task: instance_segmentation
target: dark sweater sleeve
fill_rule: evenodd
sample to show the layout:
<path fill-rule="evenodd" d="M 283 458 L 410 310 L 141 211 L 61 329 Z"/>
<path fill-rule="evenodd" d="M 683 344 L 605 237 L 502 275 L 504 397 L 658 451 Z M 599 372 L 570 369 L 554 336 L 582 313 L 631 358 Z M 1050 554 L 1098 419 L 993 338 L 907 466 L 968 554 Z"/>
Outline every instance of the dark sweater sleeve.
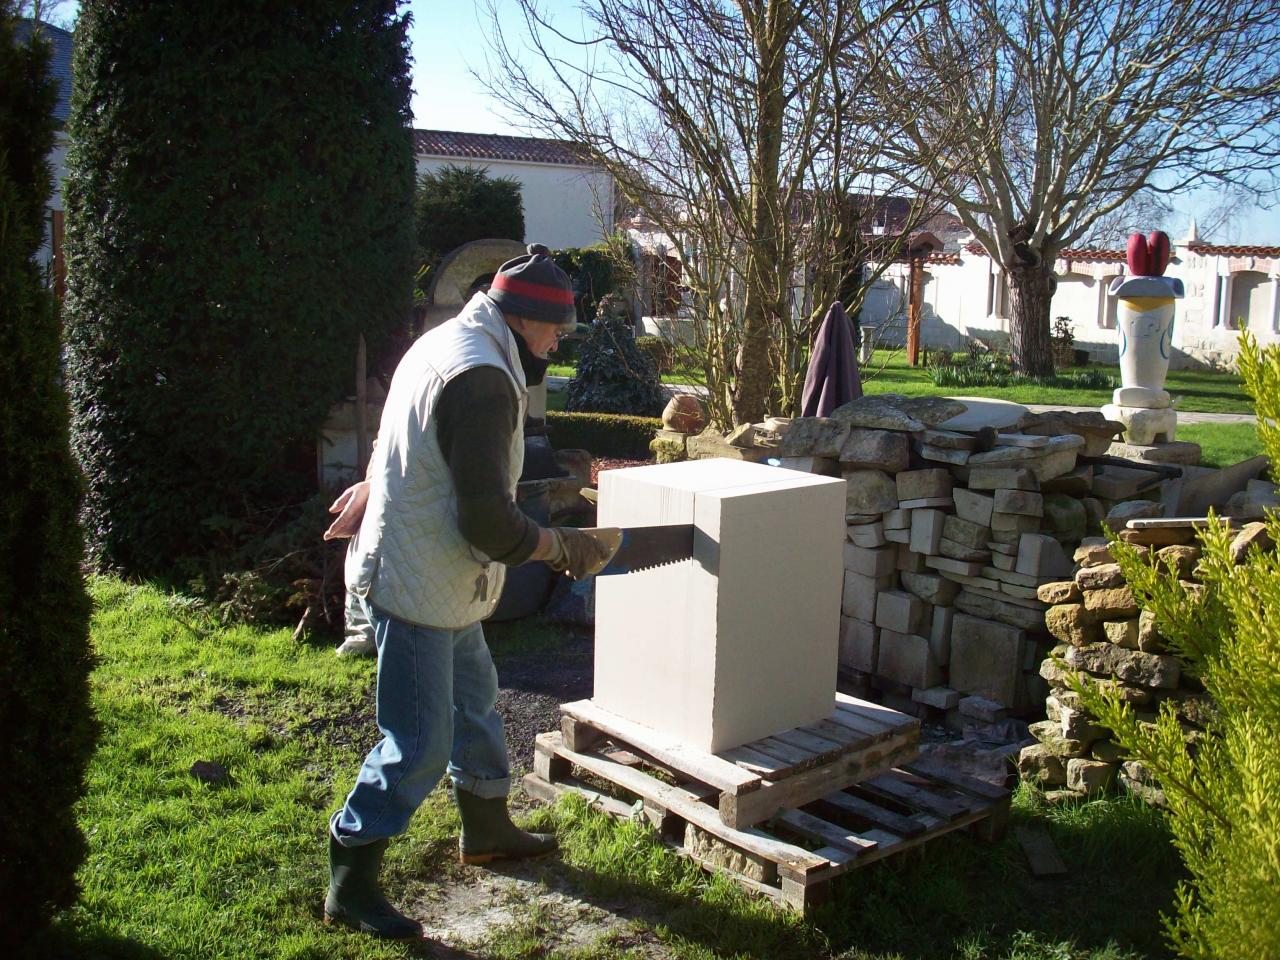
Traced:
<path fill-rule="evenodd" d="M 446 385 L 436 405 L 438 439 L 458 493 L 460 533 L 472 546 L 493 560 L 512 566 L 526 562 L 538 545 L 539 527 L 519 510 L 508 488 L 511 437 L 521 428 L 516 392 L 507 374 L 495 367 L 476 367 L 457 376 Z"/>

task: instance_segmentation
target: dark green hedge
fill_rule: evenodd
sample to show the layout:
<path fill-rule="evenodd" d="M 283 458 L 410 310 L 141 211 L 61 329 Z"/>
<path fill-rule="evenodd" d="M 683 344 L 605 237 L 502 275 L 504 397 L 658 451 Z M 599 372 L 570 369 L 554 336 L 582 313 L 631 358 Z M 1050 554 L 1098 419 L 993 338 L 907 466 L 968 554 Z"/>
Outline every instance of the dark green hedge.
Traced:
<path fill-rule="evenodd" d="M 547 411 L 548 434 L 553 446 L 559 449 L 585 449 L 595 456 L 629 459 L 650 459 L 652 455 L 648 445 L 662 425 L 660 418 L 597 413 L 567 413 Z"/>
<path fill-rule="evenodd" d="M 69 449 L 67 402 L 59 374 L 60 330 L 55 304 L 32 258 L 39 248 L 51 180 L 45 157 L 53 142 L 54 84 L 48 79 L 49 46 L 44 41 L 14 46 L 14 7 L 11 0 L 0 0 L 0 239 L 0 381 L 6 388 L 0 425 L 0 693 L 0 752 L 6 828 L 0 847 L 0 954 L 13 957 L 30 948 L 56 909 L 72 905 L 76 896 L 75 874 L 86 848 L 73 812 L 97 735 L 89 702 L 89 606 L 80 569 L 83 549 L 76 517 L 80 479 Z"/>
<path fill-rule="evenodd" d="M 434 173 L 426 172 L 417 182 L 414 205 L 419 259 L 433 266 L 456 247 L 479 239 L 508 239 L 522 242 L 525 238 L 525 223 L 520 183 L 513 178 L 491 177 L 486 168 L 461 167 L 449 164 Z"/>
<path fill-rule="evenodd" d="M 73 407 L 73 443 L 87 475 L 86 528 L 94 562 L 169 581 L 206 567 L 213 536 L 232 541 L 259 535 L 315 490 L 315 437 L 333 403 L 354 391 L 357 335 L 365 334 L 371 359 L 408 318 L 413 270 L 413 169 L 406 25 L 395 0 L 221 0 L 189 5 L 162 0 L 82 0 L 78 24 L 68 181 L 68 371 Z"/>

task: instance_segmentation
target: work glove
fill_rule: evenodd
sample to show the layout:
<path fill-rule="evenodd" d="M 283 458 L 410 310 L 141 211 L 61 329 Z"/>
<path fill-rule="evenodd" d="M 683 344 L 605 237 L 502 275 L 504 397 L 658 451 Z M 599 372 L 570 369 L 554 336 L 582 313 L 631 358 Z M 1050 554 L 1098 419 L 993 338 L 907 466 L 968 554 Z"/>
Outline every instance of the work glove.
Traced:
<path fill-rule="evenodd" d="M 578 580 L 597 573 L 605 567 L 616 553 L 621 543 L 621 532 L 617 530 L 587 530 L 569 527 L 556 527 L 549 530 L 552 537 L 552 552 L 545 560 L 554 570 L 567 572 L 573 579 Z"/>

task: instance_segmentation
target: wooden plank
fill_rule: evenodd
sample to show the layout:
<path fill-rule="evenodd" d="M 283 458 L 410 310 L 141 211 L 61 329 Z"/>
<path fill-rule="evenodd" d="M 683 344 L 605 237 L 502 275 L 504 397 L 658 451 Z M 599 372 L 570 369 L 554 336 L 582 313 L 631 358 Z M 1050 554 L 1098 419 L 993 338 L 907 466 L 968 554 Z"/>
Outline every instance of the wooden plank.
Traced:
<path fill-rule="evenodd" d="M 783 825 L 802 836 L 824 842 L 845 851 L 852 856 L 857 856 L 877 845 L 874 840 L 867 840 L 855 833 L 817 817 L 799 810 L 785 810 L 776 816 L 773 822 Z"/>
<path fill-rule="evenodd" d="M 829 719 L 823 719 L 814 724 L 809 725 L 800 729 L 840 743 L 842 747 L 848 749 L 864 745 L 866 737 L 860 734 L 851 727 Z"/>
<path fill-rule="evenodd" d="M 995 801 L 1007 799 L 1011 794 L 1008 790 L 962 773 L 937 763 L 922 760 L 909 764 L 904 764 L 902 768 L 929 780 L 949 785 L 978 798 Z"/>
<path fill-rule="evenodd" d="M 918 725 L 918 721 L 900 712 L 887 707 L 837 692 L 836 697 L 837 708 L 880 723 L 892 729 L 898 729 L 905 725 Z"/>
<path fill-rule="evenodd" d="M 1046 829 L 1039 823 L 1019 826 L 1014 833 L 1027 859 L 1033 874 L 1037 876 L 1057 876 L 1069 873 Z"/>
<path fill-rule="evenodd" d="M 820 762 L 822 757 L 818 754 L 770 737 L 750 742 L 750 748 L 772 756 L 789 764 L 778 773 L 780 777 L 789 776 L 791 771 L 802 768 L 806 765 L 811 766 Z"/>
<path fill-rule="evenodd" d="M 864 820 L 876 826 L 907 837 L 912 837 L 924 832 L 928 829 L 927 825 L 913 818 L 896 813 L 863 798 L 857 797 L 843 791 L 835 791 L 822 797 L 818 802 L 832 806 L 846 813 Z"/>
<path fill-rule="evenodd" d="M 590 699 L 561 705 L 561 713 L 586 723 L 607 735 L 617 737 L 627 744 L 688 775 L 730 793 L 743 793 L 758 789 L 762 781 L 757 775 L 731 762 L 710 754 L 692 749 L 671 738 L 664 737 L 655 731 L 599 708 Z"/>
<path fill-rule="evenodd" d="M 785 808 L 802 806 L 826 794 L 890 769 L 895 765 L 913 759 L 918 753 L 918 730 L 913 730 L 864 748 L 839 755 L 829 763 L 793 774 L 781 780 L 764 784 L 761 789 L 745 795 L 733 796 L 722 794 L 719 806 L 721 819 L 730 827 L 740 828 L 763 821 Z"/>
<path fill-rule="evenodd" d="M 896 798 L 912 806 L 929 811 L 949 820 L 957 819 L 969 811 L 968 807 L 950 799 L 939 796 L 929 791 L 910 784 L 890 774 L 874 777 L 857 785 L 861 788 L 870 788 Z"/>
<path fill-rule="evenodd" d="M 799 847 L 756 834 L 730 828 L 723 823 L 714 808 L 700 801 L 686 790 L 660 781 L 640 771 L 596 756 L 574 752 L 561 745 L 557 750 L 558 754 L 580 768 L 603 778 L 644 799 L 653 801 L 704 830 L 746 850 L 769 858 L 780 864 L 787 863 L 800 870 L 821 866 L 825 863 Z"/>
<path fill-rule="evenodd" d="M 775 779 L 780 771 L 786 769 L 790 765 L 778 759 L 744 745 L 717 755 L 736 763 L 766 779 Z"/>
<path fill-rule="evenodd" d="M 553 802 L 566 793 L 572 792 L 581 795 L 593 806 L 618 819 L 629 819 L 634 811 L 632 806 L 622 801 L 593 789 L 575 778 L 569 777 L 553 783 L 544 780 L 533 773 L 528 773 L 521 781 L 522 788 L 529 797 L 547 802 Z"/>
<path fill-rule="evenodd" d="M 779 740 L 783 742 L 817 754 L 828 754 L 840 752 L 846 745 L 846 741 L 836 741 L 799 728 L 794 728 L 774 734 L 772 739 Z"/>
<path fill-rule="evenodd" d="M 867 743 L 887 739 L 895 734 L 894 729 L 876 721 L 870 720 L 848 711 L 843 708 L 837 708 L 827 720 L 832 723 L 849 728 L 852 733 L 862 736 Z"/>

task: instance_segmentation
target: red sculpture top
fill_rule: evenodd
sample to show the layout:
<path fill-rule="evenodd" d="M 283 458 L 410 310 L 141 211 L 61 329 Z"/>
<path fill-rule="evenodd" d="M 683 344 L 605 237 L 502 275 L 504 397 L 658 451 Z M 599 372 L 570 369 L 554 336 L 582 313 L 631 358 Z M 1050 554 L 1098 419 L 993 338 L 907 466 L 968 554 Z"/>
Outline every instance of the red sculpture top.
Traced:
<path fill-rule="evenodd" d="M 1146 276 L 1155 277 L 1162 276 L 1170 260 L 1170 242 L 1167 234 L 1158 230 L 1145 237 L 1139 233 L 1133 233 L 1128 240 L 1127 249 L 1127 261 L 1129 272 L 1132 276 Z"/>

